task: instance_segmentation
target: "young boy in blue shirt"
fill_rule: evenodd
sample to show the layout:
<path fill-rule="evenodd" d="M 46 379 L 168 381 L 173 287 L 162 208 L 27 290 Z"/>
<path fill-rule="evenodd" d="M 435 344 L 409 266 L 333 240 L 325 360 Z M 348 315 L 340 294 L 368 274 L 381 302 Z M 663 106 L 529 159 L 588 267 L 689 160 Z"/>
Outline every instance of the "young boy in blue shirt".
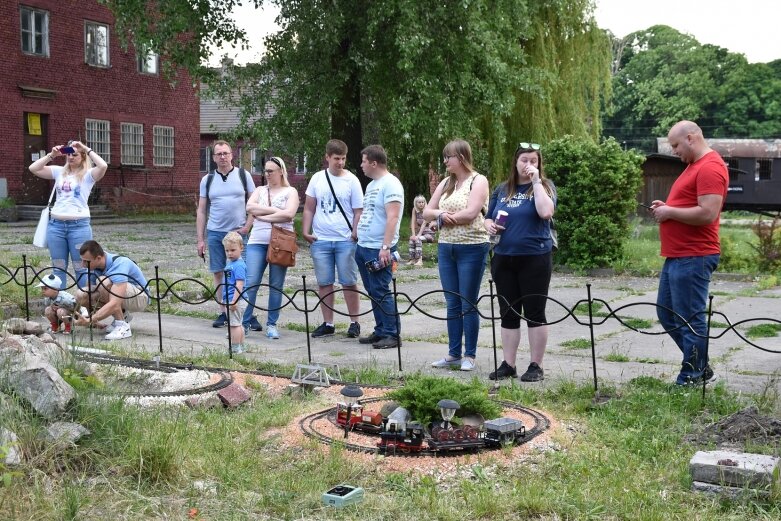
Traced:
<path fill-rule="evenodd" d="M 239 304 L 246 280 L 246 264 L 241 255 L 244 246 L 242 237 L 236 232 L 230 232 L 224 237 L 222 242 L 226 253 L 227 263 L 224 270 L 226 277 L 223 288 L 223 300 L 227 307 L 230 318 L 230 335 L 232 347 L 232 353 L 239 354 L 244 351 L 244 329 L 242 323 L 242 311 Z"/>

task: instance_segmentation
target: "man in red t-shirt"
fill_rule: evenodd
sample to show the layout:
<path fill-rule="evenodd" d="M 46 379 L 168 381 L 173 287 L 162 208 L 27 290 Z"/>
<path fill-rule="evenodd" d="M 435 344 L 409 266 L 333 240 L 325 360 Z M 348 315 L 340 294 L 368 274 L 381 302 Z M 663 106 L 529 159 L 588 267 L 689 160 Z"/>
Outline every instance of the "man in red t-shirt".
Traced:
<path fill-rule="evenodd" d="M 661 255 L 666 258 L 661 274 L 657 299 L 657 315 L 662 325 L 683 353 L 682 369 L 676 380 L 676 384 L 683 385 L 712 380 L 714 375 L 708 363 L 705 312 L 711 275 L 718 264 L 720 252 L 719 229 L 719 216 L 728 190 L 728 173 L 726 165 L 718 153 L 709 148 L 698 125 L 690 121 L 680 121 L 671 128 L 668 137 L 673 153 L 688 165 L 672 186 L 667 201 L 654 200 L 651 206 L 654 219 L 660 224 Z"/>

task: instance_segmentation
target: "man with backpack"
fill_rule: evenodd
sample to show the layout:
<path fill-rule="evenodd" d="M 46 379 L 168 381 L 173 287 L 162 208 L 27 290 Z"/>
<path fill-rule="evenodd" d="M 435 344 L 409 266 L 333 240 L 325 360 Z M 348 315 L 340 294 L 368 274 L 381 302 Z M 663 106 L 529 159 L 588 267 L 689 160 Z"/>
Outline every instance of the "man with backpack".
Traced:
<path fill-rule="evenodd" d="M 222 240 L 230 231 L 236 231 L 244 238 L 245 242 L 254 218 L 246 213 L 246 203 L 248 196 L 255 188 L 251 175 L 242 168 L 233 167 L 232 147 L 226 141 L 218 140 L 212 146 L 214 160 L 217 166 L 216 170 L 201 178 L 196 222 L 197 234 L 197 253 L 203 258 L 208 250 L 209 262 L 209 270 L 213 275 L 218 300 L 220 293 L 220 286 L 223 282 L 223 273 L 226 263 L 226 256 Z M 212 325 L 216 328 L 227 326 L 227 317 L 224 308 L 221 304 L 221 311 Z M 262 327 L 254 316 L 249 325 L 250 330 L 261 331 Z"/>

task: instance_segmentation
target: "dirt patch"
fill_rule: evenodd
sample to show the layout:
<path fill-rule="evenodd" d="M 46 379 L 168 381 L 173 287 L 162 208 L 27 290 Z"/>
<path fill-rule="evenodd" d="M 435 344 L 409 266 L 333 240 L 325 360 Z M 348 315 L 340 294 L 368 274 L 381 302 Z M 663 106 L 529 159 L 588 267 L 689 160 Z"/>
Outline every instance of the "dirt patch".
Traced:
<path fill-rule="evenodd" d="M 700 432 L 687 435 L 685 441 L 698 445 L 715 444 L 721 448 L 742 445 L 749 441 L 764 444 L 781 444 L 781 419 L 761 415 L 755 406 L 751 406 L 717 422 L 704 427 Z"/>

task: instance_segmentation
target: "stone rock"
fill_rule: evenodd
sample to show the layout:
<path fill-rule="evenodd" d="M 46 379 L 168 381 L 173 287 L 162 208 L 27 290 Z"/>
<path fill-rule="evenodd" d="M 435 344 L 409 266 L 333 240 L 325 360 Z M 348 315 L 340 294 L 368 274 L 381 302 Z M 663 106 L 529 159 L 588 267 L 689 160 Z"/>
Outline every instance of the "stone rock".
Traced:
<path fill-rule="evenodd" d="M 760 490 L 749 488 L 743 488 L 717 485 L 712 483 L 708 483 L 697 481 L 692 482 L 692 491 L 721 496 L 727 499 L 734 500 L 744 498 L 755 497 L 765 499 L 770 498 L 770 490 Z"/>
<path fill-rule="evenodd" d="M 217 394 L 213 394 L 208 396 L 191 396 L 184 401 L 186 405 L 191 408 L 210 409 L 223 407 L 223 402 Z"/>
<path fill-rule="evenodd" d="M 56 339 L 49 333 L 45 332 L 38 336 L 43 342 L 48 343 L 57 343 Z"/>
<path fill-rule="evenodd" d="M 47 427 L 46 439 L 48 442 L 66 445 L 75 445 L 78 440 L 92 433 L 89 430 L 83 426 L 77 423 L 67 422 L 56 422 Z"/>
<path fill-rule="evenodd" d="M 286 388 L 284 392 L 285 394 L 290 396 L 294 398 L 298 398 L 302 397 L 304 393 L 304 389 L 301 385 L 297 384 L 289 384 Z"/>
<path fill-rule="evenodd" d="M 9 387 L 21 398 L 30 403 L 34 410 L 41 415 L 49 419 L 55 419 L 65 412 L 69 404 L 76 396 L 74 389 L 66 382 L 52 366 L 38 357 L 27 356 L 24 361 L 8 374 L 7 378 Z"/>
<path fill-rule="evenodd" d="M 43 325 L 37 322 L 31 321 L 25 321 L 24 334 L 34 335 L 38 335 L 44 333 Z"/>
<path fill-rule="evenodd" d="M 199 480 L 193 481 L 193 487 L 196 491 L 213 495 L 217 495 L 217 484 L 211 481 Z"/>
<path fill-rule="evenodd" d="M 250 399 L 250 393 L 246 388 L 235 382 L 217 392 L 217 394 L 226 407 L 231 408 L 236 407 Z"/>
<path fill-rule="evenodd" d="M 3 324 L 4 328 L 11 334 L 23 334 L 25 329 L 26 320 L 19 318 L 13 318 L 6 320 Z"/>
<path fill-rule="evenodd" d="M 382 418 L 387 418 L 392 412 L 400 406 L 399 402 L 393 401 L 388 401 L 381 407 L 380 414 L 384 417 Z"/>
<path fill-rule="evenodd" d="M 0 448 L 5 448 L 5 453 L 4 464 L 7 466 L 17 466 L 21 464 L 22 460 L 22 456 L 17 445 L 18 439 L 15 433 L 0 426 Z"/>
<path fill-rule="evenodd" d="M 697 451 L 690 461 L 690 472 L 694 481 L 741 488 L 750 487 L 766 488 L 773 483 L 774 473 L 778 469 L 781 458 L 765 455 L 718 450 L 716 451 Z"/>
<path fill-rule="evenodd" d="M 47 342 L 42 338 L 35 336 L 28 336 L 21 339 L 26 351 L 31 354 L 42 358 L 50 364 L 56 367 L 60 367 L 68 364 L 71 360 L 71 356 L 68 351 L 55 342 Z"/>

